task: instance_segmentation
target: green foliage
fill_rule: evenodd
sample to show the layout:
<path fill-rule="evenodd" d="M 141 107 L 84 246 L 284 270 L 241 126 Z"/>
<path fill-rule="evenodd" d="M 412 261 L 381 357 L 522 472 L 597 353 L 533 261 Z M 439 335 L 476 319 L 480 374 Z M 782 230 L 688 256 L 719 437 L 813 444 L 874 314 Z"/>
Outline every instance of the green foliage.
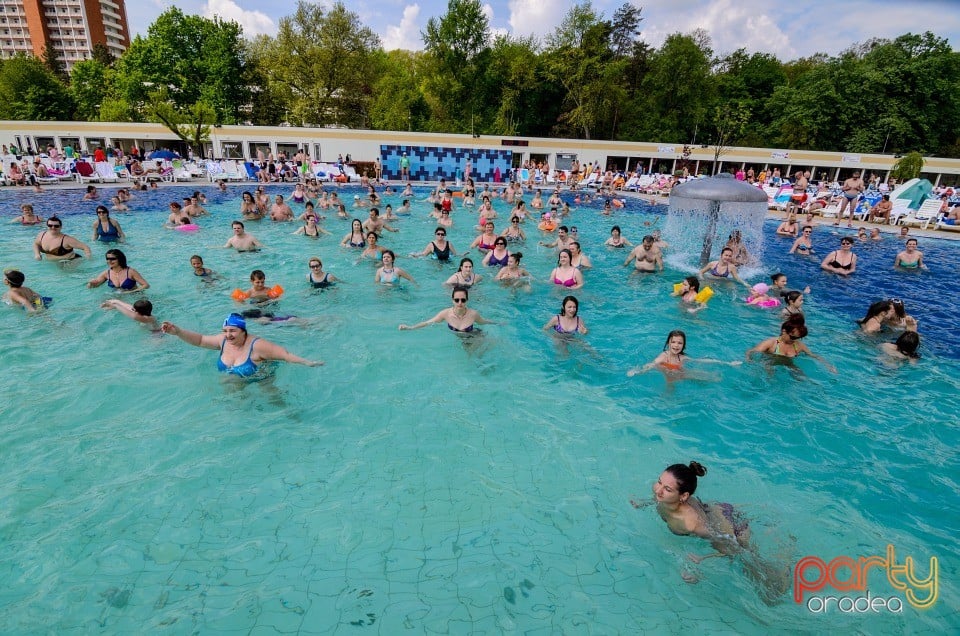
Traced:
<path fill-rule="evenodd" d="M 368 126 L 373 83 L 380 72 L 378 67 L 380 43 L 375 33 L 361 24 L 358 17 L 338 2 L 328 12 L 318 5 L 300 1 L 294 15 L 281 19 L 276 37 L 261 40 L 258 60 L 269 98 L 284 104 L 283 112 L 287 120 L 298 125 L 314 125 L 335 124 L 356 127 Z"/>
<path fill-rule="evenodd" d="M 95 59 L 76 62 L 71 71 L 70 94 L 76 104 L 75 119 L 79 121 L 96 121 L 100 115 L 100 109 L 109 92 L 110 84 L 110 69 Z"/>
<path fill-rule="evenodd" d="M 894 165 L 891 171 L 891 176 L 902 182 L 919 177 L 922 171 L 924 164 L 924 159 L 921 153 L 913 151 L 900 158 Z"/>
<path fill-rule="evenodd" d="M 70 120 L 73 113 L 73 102 L 66 88 L 55 74 L 46 67 L 39 59 L 21 54 L 0 63 L 0 119 L 19 120 Z"/>
<path fill-rule="evenodd" d="M 196 152 L 202 154 L 203 144 L 209 140 L 211 124 L 216 123 L 217 113 L 213 105 L 207 102 L 200 100 L 186 107 L 181 107 L 177 105 L 170 95 L 169 89 L 163 87 L 150 94 L 147 111 L 150 117 L 162 123 Z"/>

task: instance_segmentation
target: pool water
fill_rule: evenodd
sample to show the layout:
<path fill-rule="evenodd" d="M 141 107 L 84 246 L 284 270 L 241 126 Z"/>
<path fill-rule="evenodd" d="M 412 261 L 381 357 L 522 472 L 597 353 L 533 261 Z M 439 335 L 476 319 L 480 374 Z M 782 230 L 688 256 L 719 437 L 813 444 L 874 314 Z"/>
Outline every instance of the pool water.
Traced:
<path fill-rule="evenodd" d="M 594 204 L 577 209 L 572 220 L 594 265 L 577 295 L 588 336 L 563 342 L 541 330 L 566 295 L 545 282 L 556 257 L 528 221 L 523 264 L 538 280 L 529 291 L 499 287 L 488 278 L 470 291 L 470 306 L 497 323 L 466 342 L 442 326 L 401 333 L 396 325 L 424 320 L 451 304 L 443 282 L 456 266 L 405 257 L 431 241 L 434 227 L 422 202 L 381 239 L 419 283 L 388 290 L 373 285 L 374 265 L 338 245 L 350 222 L 329 217 L 323 224 L 334 235 L 316 240 L 291 235 L 298 224 L 247 223 L 267 249 L 253 255 L 223 250 L 243 185 L 224 194 L 205 186 L 211 212 L 194 235 L 165 230 L 166 203 L 182 195 L 179 188 L 142 193 L 119 219 L 129 239 L 121 248 L 148 282 L 157 317 L 211 335 L 236 304 L 229 297 L 257 267 L 286 290 L 276 310 L 298 316 L 307 324 L 250 326 L 250 330 L 304 357 L 325 360 L 319 369 L 281 363 L 267 382 L 225 381 L 215 370 L 216 354 L 146 330 L 98 305 L 113 292 L 83 286 L 104 268 L 103 245 L 93 243 L 94 259 L 64 266 L 32 260 L 31 243 L 38 229 L 7 225 L 0 233 L 0 264 L 25 271 L 28 286 L 55 299 L 52 309 L 39 317 L 0 307 L 5 366 L 0 437 L 0 623 L 6 632 L 141 632 L 376 633 L 674 633 L 685 630 L 743 634 L 845 630 L 867 633 L 957 631 L 958 432 L 959 344 L 951 314 L 958 294 L 956 245 L 921 238 L 929 273 L 894 273 L 895 238 L 857 247 L 859 272 L 848 280 L 819 273 L 819 261 L 785 255 L 790 243 L 767 221 L 766 264 L 750 281 L 782 269 L 794 287 L 812 286 L 806 305 L 810 347 L 839 368 L 835 376 L 809 358 L 787 367 L 760 360 L 745 365 L 696 364 L 687 379 L 666 378 L 659 371 L 627 378 L 626 370 L 654 359 L 672 328 L 686 331 L 690 356 L 741 361 L 747 348 L 779 332 L 778 313 L 744 306 L 744 288 L 717 282 L 707 309 L 691 316 L 668 293 L 687 268 L 641 277 L 620 266 L 627 253 L 601 246 L 615 222 L 635 244 L 665 212 L 632 199 L 610 219 Z M 902 614 L 813 614 L 785 593 L 776 606 L 764 603 L 739 560 L 711 559 L 695 566 L 686 555 L 711 553 L 705 541 L 672 535 L 652 507 L 634 509 L 667 464 L 692 460 L 709 467 L 697 493 L 705 501 L 730 501 L 748 517 L 763 559 L 790 568 L 801 556 L 874 556 L 892 543 L 926 575 L 929 556 L 940 558 L 940 600 L 927 612 L 906 606 Z M 860 337 L 853 322 L 874 299 L 898 296 L 920 320 L 923 359 L 913 366 L 880 359 L 876 339 Z M 89 243 L 94 208 L 75 191 L 38 194 L 4 189 L 0 207 L 12 218 L 20 201 L 32 202 L 41 216 L 60 211 L 66 232 Z M 310 255 L 344 282 L 329 290 L 309 290 L 305 280 Z M 449 239 L 462 252 L 473 239 L 476 214 L 456 210 Z M 196 252 L 223 279 L 210 284 L 194 277 L 187 261 Z M 838 243 L 833 228 L 819 227 L 813 238 L 821 258 Z M 870 589 L 875 596 L 898 593 L 874 572 Z M 507 205 L 500 203 L 497 229 L 504 227 Z"/>

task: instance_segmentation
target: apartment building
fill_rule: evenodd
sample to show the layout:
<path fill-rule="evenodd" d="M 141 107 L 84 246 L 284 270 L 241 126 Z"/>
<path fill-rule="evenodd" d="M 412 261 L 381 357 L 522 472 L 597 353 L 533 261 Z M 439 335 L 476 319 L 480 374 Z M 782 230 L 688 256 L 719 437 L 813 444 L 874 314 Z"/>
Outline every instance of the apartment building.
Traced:
<path fill-rule="evenodd" d="M 9 58 L 21 53 L 42 56 L 48 43 L 57 54 L 68 70 L 78 61 L 91 58 L 94 44 L 103 44 L 115 56 L 119 57 L 129 46 L 130 38 L 124 0 L 0 0 L 0 58 Z"/>

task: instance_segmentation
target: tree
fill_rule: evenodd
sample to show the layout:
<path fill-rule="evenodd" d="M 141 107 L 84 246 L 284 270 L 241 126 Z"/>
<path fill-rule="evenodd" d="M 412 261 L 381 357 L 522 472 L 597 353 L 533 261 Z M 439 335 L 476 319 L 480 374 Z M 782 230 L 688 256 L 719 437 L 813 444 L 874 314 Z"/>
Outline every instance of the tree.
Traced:
<path fill-rule="evenodd" d="M 649 73 L 645 76 L 641 89 L 647 99 L 646 114 L 647 125 L 643 131 L 647 139 L 684 142 L 693 139 L 695 130 L 704 124 L 714 93 L 714 78 L 710 73 L 712 52 L 702 32 L 691 35 L 674 34 L 667 37 L 662 47 L 651 56 Z"/>
<path fill-rule="evenodd" d="M 382 64 L 383 72 L 373 89 L 373 98 L 370 110 L 371 125 L 375 128 L 393 130 L 422 130 L 426 128 L 430 115 L 429 106 L 420 87 L 423 81 L 425 57 L 423 53 L 400 50 L 385 52 Z"/>
<path fill-rule="evenodd" d="M 716 136 L 714 144 L 714 165 L 715 175 L 718 171 L 720 157 L 727 153 L 731 145 L 742 135 L 751 115 L 749 108 L 741 102 L 728 102 L 715 106 L 711 122 L 714 128 Z"/>
<path fill-rule="evenodd" d="M 294 16 L 281 18 L 277 36 L 266 42 L 260 61 L 272 94 L 286 101 L 290 121 L 302 125 L 336 124 L 357 127 L 368 126 L 373 83 L 378 74 L 377 69 L 380 40 L 374 32 L 361 24 L 357 15 L 347 10 L 339 1 L 326 13 L 321 6 L 300 1 Z"/>
<path fill-rule="evenodd" d="M 640 24 L 643 19 L 641 15 L 642 8 L 626 3 L 617 9 L 612 18 L 610 37 L 610 48 L 615 58 L 623 58 L 633 55 L 640 31 Z"/>
<path fill-rule="evenodd" d="M 65 64 L 55 49 L 54 49 L 49 42 L 45 46 L 41 58 L 43 63 L 51 73 L 61 81 L 66 81 L 68 78 Z"/>
<path fill-rule="evenodd" d="M 94 59 L 82 60 L 74 64 L 71 74 L 70 94 L 76 106 L 74 118 L 79 121 L 96 121 L 100 114 L 100 109 L 109 93 L 110 86 L 109 69 L 100 62 Z"/>
<path fill-rule="evenodd" d="M 176 7 L 163 12 L 149 28 L 146 37 L 136 36 L 130 47 L 116 63 L 113 96 L 135 106 L 139 110 L 144 110 L 153 92 L 162 87 L 168 90 L 169 97 L 179 109 L 186 111 L 201 99 L 215 109 L 219 123 L 234 123 L 240 120 L 240 109 L 248 100 L 249 93 L 245 83 L 242 30 L 238 23 L 185 14 Z"/>
<path fill-rule="evenodd" d="M 73 103 L 67 89 L 55 75 L 38 58 L 19 54 L 0 63 L 0 119 L 17 120 L 41 120 L 46 121 L 69 120 L 73 113 Z"/>
<path fill-rule="evenodd" d="M 489 21 L 479 0 L 450 0 L 445 15 L 429 19 L 422 35 L 426 51 L 435 66 L 433 72 L 429 73 L 424 84 L 424 93 L 433 110 L 433 120 L 431 128 L 459 132 L 466 132 L 474 128 L 476 117 L 484 114 L 488 107 L 487 85 L 480 83 L 489 62 Z"/>
<path fill-rule="evenodd" d="M 907 154 L 896 162 L 892 168 L 891 172 L 891 176 L 899 182 L 902 182 L 919 177 L 925 162 L 923 156 L 918 152 L 914 151 Z"/>
<path fill-rule="evenodd" d="M 217 114 L 213 106 L 202 99 L 186 107 L 178 107 L 170 96 L 168 88 L 161 88 L 151 94 L 147 111 L 150 116 L 163 124 L 179 138 L 185 142 L 197 153 L 202 155 L 203 144 L 210 140 L 210 126 L 216 122 Z"/>

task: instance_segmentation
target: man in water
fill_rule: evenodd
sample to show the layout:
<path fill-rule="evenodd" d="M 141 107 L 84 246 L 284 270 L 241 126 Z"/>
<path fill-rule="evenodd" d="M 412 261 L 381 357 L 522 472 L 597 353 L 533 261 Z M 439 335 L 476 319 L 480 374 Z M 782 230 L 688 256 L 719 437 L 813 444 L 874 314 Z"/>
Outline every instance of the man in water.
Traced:
<path fill-rule="evenodd" d="M 245 232 L 245 228 L 242 222 L 238 221 L 233 221 L 232 226 L 234 234 L 227 242 L 224 247 L 236 249 L 239 252 L 256 251 L 264 246 L 251 234 Z"/>

